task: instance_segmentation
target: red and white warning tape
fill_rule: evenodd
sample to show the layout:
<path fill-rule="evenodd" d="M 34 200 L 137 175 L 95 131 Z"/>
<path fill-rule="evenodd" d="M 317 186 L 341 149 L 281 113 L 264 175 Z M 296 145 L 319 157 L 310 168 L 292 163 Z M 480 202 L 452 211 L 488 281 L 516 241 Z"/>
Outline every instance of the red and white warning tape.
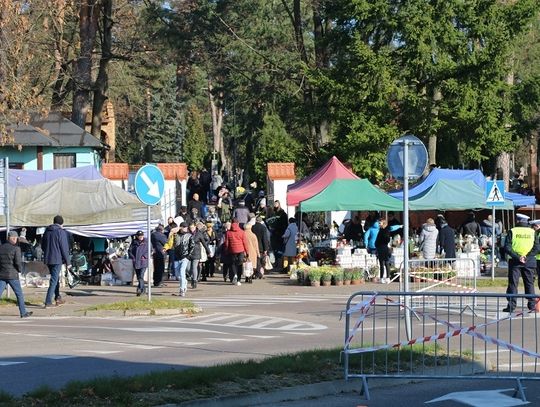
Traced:
<path fill-rule="evenodd" d="M 417 278 L 425 282 L 439 283 L 445 286 L 460 288 L 466 289 L 462 291 L 458 291 L 458 293 L 471 293 L 476 292 L 478 291 L 474 288 L 469 287 L 465 286 L 455 283 L 451 283 L 451 282 L 453 278 L 449 278 L 444 280 L 435 279 L 426 277 L 421 274 L 418 274 L 414 272 L 410 272 L 410 276 Z"/>
<path fill-rule="evenodd" d="M 393 348 L 399 348 L 401 347 L 441 340 L 466 334 L 475 337 L 484 341 L 523 355 L 540 359 L 540 353 L 529 351 L 521 347 L 481 333 L 478 330 L 497 323 L 524 315 L 519 313 L 496 320 L 489 321 L 483 324 L 470 326 L 463 328 L 449 322 L 420 311 L 413 310 L 404 304 L 395 301 L 389 298 L 385 298 L 387 302 L 410 310 L 421 316 L 426 317 L 451 329 L 450 331 L 439 333 L 429 336 L 425 336 L 393 344 L 388 344 L 370 347 L 349 349 L 349 347 L 355 334 L 365 319 L 369 309 L 375 302 L 377 294 L 370 299 L 355 306 L 362 314 L 347 339 L 345 345 L 345 351 L 350 354 L 364 353 Z M 347 312 L 350 314 L 351 309 Z"/>
<path fill-rule="evenodd" d="M 361 314 L 359 318 L 350 332 L 348 337 L 345 342 L 345 349 L 349 346 L 355 334 L 360 327 L 366 317 L 368 312 L 370 308 L 375 302 L 377 295 L 378 294 L 374 294 L 371 298 L 355 305 L 347 310 L 347 314 L 351 314 L 355 312 L 360 312 Z"/>

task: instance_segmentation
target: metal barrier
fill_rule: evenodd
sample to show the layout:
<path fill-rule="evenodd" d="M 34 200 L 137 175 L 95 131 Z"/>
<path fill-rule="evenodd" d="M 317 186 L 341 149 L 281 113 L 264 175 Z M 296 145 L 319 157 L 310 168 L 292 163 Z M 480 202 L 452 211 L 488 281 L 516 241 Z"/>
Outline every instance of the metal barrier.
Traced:
<path fill-rule="evenodd" d="M 479 261 L 471 258 L 442 258 L 440 259 L 415 259 L 409 260 L 409 290 L 420 293 L 442 292 L 463 293 L 472 293 L 476 292 L 476 284 L 480 269 Z M 430 304 L 433 305 L 435 298 L 424 296 L 421 303 L 413 302 L 412 307 L 422 306 Z M 403 265 L 401 262 L 400 271 L 400 290 L 404 292 Z M 467 307 L 473 305 L 461 302 L 452 305 Z"/>
<path fill-rule="evenodd" d="M 362 378 L 362 392 L 369 401 L 368 378 L 449 379 L 495 379 L 516 380 L 515 395 L 526 401 L 522 380 L 540 380 L 539 329 L 539 314 L 529 310 L 528 306 L 533 308 L 538 299 L 536 295 L 517 295 L 474 293 L 357 292 L 349 298 L 346 309 L 345 340 L 343 353 L 345 379 Z M 516 299 L 517 305 L 513 314 L 502 312 L 511 296 Z M 406 323 L 408 313 L 413 313 L 417 318 L 412 320 L 409 334 Z M 412 308 L 405 304 L 418 304 L 424 302 L 425 306 Z M 458 308 L 452 305 L 462 303 Z"/>

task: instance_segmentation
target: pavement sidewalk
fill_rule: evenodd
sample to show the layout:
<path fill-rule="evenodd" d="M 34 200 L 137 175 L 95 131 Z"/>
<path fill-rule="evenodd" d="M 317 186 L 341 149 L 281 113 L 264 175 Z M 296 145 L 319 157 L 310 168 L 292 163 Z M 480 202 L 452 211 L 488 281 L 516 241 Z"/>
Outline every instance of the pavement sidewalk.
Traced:
<path fill-rule="evenodd" d="M 200 298 L 215 298 L 221 296 L 262 295 L 283 296 L 306 295 L 336 295 L 341 294 L 345 297 L 359 291 L 399 291 L 399 283 L 395 282 L 390 284 L 367 283 L 360 285 L 343 286 L 315 287 L 298 285 L 295 281 L 291 281 L 286 274 L 271 273 L 261 280 L 254 280 L 252 284 L 243 284 L 239 287 L 223 281 L 221 276 L 212 277 L 208 282 L 200 282 L 196 289 L 188 289 L 186 300 L 196 300 Z M 72 289 L 65 287 L 61 290 L 62 298 L 67 302 L 61 306 L 44 309 L 43 304 L 47 288 L 24 287 L 25 301 L 31 304 L 26 307 L 35 314 L 31 317 L 74 316 L 85 316 L 83 309 L 96 305 L 128 300 L 136 298 L 135 293 L 135 287 L 130 285 L 114 286 L 82 285 L 82 284 Z M 166 280 L 163 287 L 157 288 L 151 287 L 151 299 L 166 298 L 181 299 L 173 295 L 178 294 L 179 288 L 178 281 Z M 0 317 L 13 316 L 18 318 L 18 311 L 16 305 L 10 306 L 0 306 Z M 492 287 L 488 291 L 504 292 L 504 288 L 498 287 Z M 111 315 L 121 314 L 107 311 Z M 12 292 L 10 298 L 16 298 Z M 141 298 L 148 298 L 146 293 Z M 125 316 L 135 315 L 129 313 Z"/>

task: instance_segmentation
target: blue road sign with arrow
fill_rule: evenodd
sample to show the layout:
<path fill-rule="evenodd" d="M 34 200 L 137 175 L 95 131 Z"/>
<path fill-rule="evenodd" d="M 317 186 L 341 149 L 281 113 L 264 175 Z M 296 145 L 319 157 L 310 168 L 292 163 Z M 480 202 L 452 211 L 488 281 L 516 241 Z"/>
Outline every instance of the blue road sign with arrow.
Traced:
<path fill-rule="evenodd" d="M 139 169 L 135 177 L 135 191 L 137 196 L 141 202 L 147 205 L 155 205 L 159 203 L 163 195 L 165 182 L 163 174 L 157 166 L 148 163 Z"/>

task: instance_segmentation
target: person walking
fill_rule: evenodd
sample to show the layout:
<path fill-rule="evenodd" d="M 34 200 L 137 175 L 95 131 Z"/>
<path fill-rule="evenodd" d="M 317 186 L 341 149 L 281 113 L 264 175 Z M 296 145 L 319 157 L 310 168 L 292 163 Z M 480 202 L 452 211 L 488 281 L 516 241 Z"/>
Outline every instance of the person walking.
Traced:
<path fill-rule="evenodd" d="M 186 271 L 190 265 L 190 256 L 194 246 L 192 236 L 188 230 L 188 226 L 186 222 L 181 222 L 177 228 L 173 228 L 170 233 L 169 238 L 163 249 L 165 251 L 172 249 L 174 251 L 175 261 L 174 263 L 175 273 L 179 280 L 179 296 L 183 297 L 186 295 L 187 287 Z"/>
<path fill-rule="evenodd" d="M 452 259 L 456 258 L 455 230 L 450 226 L 448 224 L 444 218 L 443 218 L 440 223 L 439 241 L 440 249 L 440 254 L 444 253 L 444 257 L 447 258 Z"/>
<path fill-rule="evenodd" d="M 536 219 L 529 222 L 535 232 L 535 239 L 538 244 L 540 244 L 540 219 Z M 538 279 L 538 285 L 540 290 L 540 252 L 535 255 L 536 261 L 536 271 Z"/>
<path fill-rule="evenodd" d="M 258 270 L 260 262 L 260 256 L 259 245 L 257 237 L 252 230 L 252 225 L 248 223 L 245 226 L 245 234 L 248 245 L 248 258 L 252 265 L 254 275 L 257 269 Z M 247 283 L 251 283 L 253 278 L 253 275 L 249 277 L 246 276 L 245 281 Z"/>
<path fill-rule="evenodd" d="M 284 249 L 283 256 L 283 272 L 289 272 L 289 266 L 296 263 L 297 249 L 298 228 L 296 224 L 296 218 L 290 218 L 288 226 L 282 236 Z"/>
<path fill-rule="evenodd" d="M 218 247 L 218 252 L 222 269 L 223 281 L 226 282 L 228 277 L 231 272 L 232 264 L 232 255 L 230 254 L 225 246 L 225 238 L 227 231 L 229 231 L 231 227 L 231 222 L 225 222 L 222 228 L 221 235 Z"/>
<path fill-rule="evenodd" d="M 154 268 L 153 275 L 153 281 L 154 287 L 163 287 L 162 281 L 165 269 L 165 254 L 163 251 L 163 246 L 167 241 L 167 237 L 164 232 L 164 227 L 160 223 L 156 229 L 151 235 L 151 242 L 153 250 L 153 264 Z"/>
<path fill-rule="evenodd" d="M 390 231 L 386 220 L 382 219 L 379 222 L 379 230 L 376 237 L 375 246 L 380 269 L 380 281 L 382 284 L 386 284 L 390 283 L 390 266 L 389 262 L 391 254 L 390 250 L 389 245 L 391 239 L 390 235 Z"/>
<path fill-rule="evenodd" d="M 245 201 L 242 199 L 238 201 L 238 206 L 234 209 L 232 217 L 237 219 L 239 224 L 242 229 L 245 229 L 245 224 L 248 223 L 249 219 L 250 211 L 248 207 L 246 206 Z"/>
<path fill-rule="evenodd" d="M 364 235 L 364 244 L 369 254 L 376 254 L 376 249 L 375 245 L 378 233 L 380 228 L 379 217 L 375 215 L 373 222 L 366 220 L 366 227 Z"/>
<path fill-rule="evenodd" d="M 426 222 L 422 227 L 422 230 L 420 234 L 420 243 L 423 259 L 434 259 L 436 254 L 438 231 L 435 225 L 433 218 L 428 218 Z"/>
<path fill-rule="evenodd" d="M 224 248 L 231 257 L 231 266 L 229 270 L 229 278 L 231 283 L 238 286 L 241 286 L 242 267 L 248 252 L 248 246 L 245 232 L 240 227 L 237 219 L 233 218 L 230 229 L 225 233 Z"/>
<path fill-rule="evenodd" d="M 517 294 L 520 274 L 523 279 L 525 294 L 535 295 L 534 282 L 534 277 L 536 269 L 536 260 L 535 256 L 540 250 L 540 246 L 535 236 L 535 231 L 529 227 L 528 222 L 529 217 L 521 214 L 516 214 L 517 225 L 508 232 L 505 244 L 505 250 L 509 258 L 508 267 L 508 284 L 506 294 Z M 501 311 L 512 313 L 516 307 L 516 297 L 507 297 L 508 306 Z M 528 310 L 535 313 L 535 298 L 529 298 L 527 304 Z"/>
<path fill-rule="evenodd" d="M 8 241 L 0 246 L 0 298 L 7 285 L 11 287 L 16 296 L 18 306 L 21 319 L 22 318 L 26 318 L 31 316 L 34 313 L 26 310 L 24 297 L 19 278 L 19 274 L 22 270 L 22 256 L 20 247 L 17 245 L 18 239 L 18 235 L 16 231 L 10 231 L 8 234 Z"/>
<path fill-rule="evenodd" d="M 264 272 L 261 272 L 261 266 L 265 267 L 264 266 L 263 260 L 267 260 L 265 258 L 268 254 L 270 250 L 270 233 L 268 229 L 264 223 L 264 219 L 258 215 L 256 218 L 256 223 L 252 227 L 252 231 L 255 235 L 257 237 L 259 253 L 260 253 L 260 263 L 256 271 L 257 277 L 260 278 L 264 278 Z"/>
<path fill-rule="evenodd" d="M 206 281 L 210 277 L 214 277 L 215 269 L 215 259 L 217 244 L 217 235 L 214 229 L 212 222 L 206 222 L 206 239 L 209 251 L 207 260 L 203 266 L 203 273 L 201 281 Z"/>
<path fill-rule="evenodd" d="M 207 243 L 205 230 L 206 228 L 202 222 L 197 222 L 196 224 L 192 223 L 189 227 L 191 234 L 192 232 L 193 248 L 189 257 L 190 261 L 191 279 L 191 289 L 197 288 L 197 284 L 199 279 L 199 270 L 200 268 L 199 263 L 203 263 L 207 261 L 209 250 Z M 203 250 L 205 251 L 203 255 Z"/>
<path fill-rule="evenodd" d="M 148 266 L 148 242 L 144 235 L 143 231 L 140 230 L 136 232 L 135 238 L 132 241 L 131 245 L 129 249 L 129 257 L 132 259 L 138 283 L 136 294 L 138 297 L 143 293 L 145 289 L 144 278 L 145 273 Z"/>
<path fill-rule="evenodd" d="M 68 236 L 66 232 L 63 228 L 64 221 L 62 215 L 56 215 L 53 219 L 53 223 L 47 227 L 43 235 L 41 244 L 44 258 L 44 262 L 47 266 L 51 275 L 48 288 L 45 299 L 45 308 L 60 305 L 65 303 L 60 294 L 60 275 L 63 263 L 67 266 L 70 263 L 69 258 L 69 249 Z M 55 302 L 53 304 L 53 298 Z"/>

